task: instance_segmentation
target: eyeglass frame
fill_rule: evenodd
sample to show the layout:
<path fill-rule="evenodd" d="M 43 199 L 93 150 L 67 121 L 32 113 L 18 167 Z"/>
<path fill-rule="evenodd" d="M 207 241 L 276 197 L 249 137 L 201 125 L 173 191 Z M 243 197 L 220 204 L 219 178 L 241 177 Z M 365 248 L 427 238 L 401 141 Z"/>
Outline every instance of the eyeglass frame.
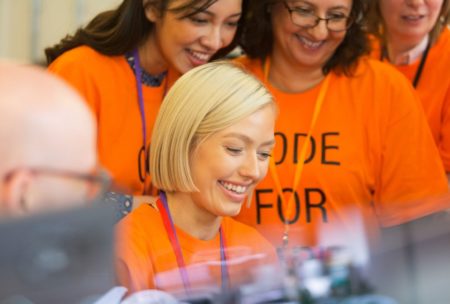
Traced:
<path fill-rule="evenodd" d="M 73 178 L 86 181 L 86 182 L 97 183 L 101 184 L 101 191 L 95 197 L 95 199 L 99 199 L 102 195 L 106 194 L 111 187 L 112 183 L 112 179 L 109 173 L 105 170 L 101 168 L 93 173 L 83 173 L 60 169 L 53 168 L 33 167 L 20 167 L 11 170 L 5 174 L 2 180 L 3 183 L 7 182 L 12 179 L 12 177 L 20 171 L 23 170 L 28 172 L 34 176 L 45 174 L 62 177 L 69 178 Z"/>
<path fill-rule="evenodd" d="M 350 28 L 353 23 L 353 19 L 351 15 L 347 15 L 343 18 L 341 19 L 345 19 L 346 23 L 347 23 L 345 29 L 341 30 L 333 30 L 329 28 L 328 24 L 330 20 L 336 19 L 335 17 L 331 17 L 325 18 L 320 17 L 315 14 L 311 14 L 311 17 L 315 17 L 315 21 L 313 25 L 309 26 L 300 25 L 294 22 L 293 19 L 292 14 L 296 12 L 298 13 L 298 10 L 295 9 L 290 7 L 289 6 L 286 1 L 282 1 L 284 6 L 287 10 L 289 13 L 290 18 L 292 23 L 304 29 L 311 29 L 319 25 L 319 24 L 322 20 L 325 21 L 326 27 L 328 31 L 337 33 L 346 31 Z"/>

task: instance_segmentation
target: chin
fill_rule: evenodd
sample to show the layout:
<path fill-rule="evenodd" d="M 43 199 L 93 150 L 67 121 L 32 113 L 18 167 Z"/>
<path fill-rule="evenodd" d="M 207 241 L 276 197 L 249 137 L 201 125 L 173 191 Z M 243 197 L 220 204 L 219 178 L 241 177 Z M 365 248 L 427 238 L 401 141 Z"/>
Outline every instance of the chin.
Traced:
<path fill-rule="evenodd" d="M 239 208 L 230 208 L 229 210 L 225 210 L 226 215 L 224 216 L 228 216 L 232 217 L 237 216 L 240 212 L 242 204 L 241 206 L 240 204 Z"/>

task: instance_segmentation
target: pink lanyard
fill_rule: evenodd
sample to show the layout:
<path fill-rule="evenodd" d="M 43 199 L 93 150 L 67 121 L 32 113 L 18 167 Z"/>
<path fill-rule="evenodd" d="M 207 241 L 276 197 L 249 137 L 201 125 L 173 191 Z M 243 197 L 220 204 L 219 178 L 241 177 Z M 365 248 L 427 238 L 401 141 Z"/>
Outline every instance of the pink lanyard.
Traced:
<path fill-rule="evenodd" d="M 183 256 L 181 248 L 168 206 L 167 199 L 165 193 L 161 191 L 157 203 L 158 210 L 160 211 L 163 222 L 165 229 L 173 250 L 176 257 L 177 263 L 182 281 L 187 294 L 189 295 L 191 292 L 191 288 L 189 278 Z M 221 271 L 221 281 L 222 291 L 229 289 L 229 281 L 226 257 L 225 252 L 225 238 L 223 232 L 222 227 L 219 228 L 220 240 Z"/>

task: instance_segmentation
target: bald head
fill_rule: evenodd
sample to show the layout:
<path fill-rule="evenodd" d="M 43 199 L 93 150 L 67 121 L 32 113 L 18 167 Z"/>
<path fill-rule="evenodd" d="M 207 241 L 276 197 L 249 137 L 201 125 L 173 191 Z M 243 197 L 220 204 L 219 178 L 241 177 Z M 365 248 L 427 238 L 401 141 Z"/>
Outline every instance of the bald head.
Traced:
<path fill-rule="evenodd" d="M 61 80 L 44 70 L 36 67 L 0 62 L 0 160 L 0 177 L 3 181 L 6 176 L 12 172 L 28 168 L 43 168 L 82 173 L 87 173 L 94 169 L 96 162 L 96 143 L 95 123 L 93 117 L 82 98 L 71 88 Z M 18 208 L 11 201 L 11 195 L 3 182 L 0 187 L 1 203 L 4 209 Z M 31 184 L 19 185 L 25 187 L 29 190 Z M 37 204 L 35 194 L 33 203 Z M 23 194 L 20 199 L 24 199 Z"/>

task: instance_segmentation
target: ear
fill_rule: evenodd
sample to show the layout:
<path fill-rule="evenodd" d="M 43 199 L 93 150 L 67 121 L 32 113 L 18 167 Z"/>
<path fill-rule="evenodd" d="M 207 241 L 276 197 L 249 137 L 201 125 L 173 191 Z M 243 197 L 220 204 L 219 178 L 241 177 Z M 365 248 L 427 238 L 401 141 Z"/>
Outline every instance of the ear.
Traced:
<path fill-rule="evenodd" d="M 158 21 L 159 17 L 159 13 L 155 6 L 150 3 L 150 0 L 143 0 L 143 6 L 145 14 L 147 18 L 150 22 L 155 23 Z"/>
<path fill-rule="evenodd" d="M 18 170 L 5 182 L 3 190 L 3 203 L 6 204 L 7 212 L 14 216 L 24 215 L 28 213 L 27 201 L 26 197 L 27 197 L 29 187 L 31 184 L 33 178 L 31 173 L 26 170 Z"/>

